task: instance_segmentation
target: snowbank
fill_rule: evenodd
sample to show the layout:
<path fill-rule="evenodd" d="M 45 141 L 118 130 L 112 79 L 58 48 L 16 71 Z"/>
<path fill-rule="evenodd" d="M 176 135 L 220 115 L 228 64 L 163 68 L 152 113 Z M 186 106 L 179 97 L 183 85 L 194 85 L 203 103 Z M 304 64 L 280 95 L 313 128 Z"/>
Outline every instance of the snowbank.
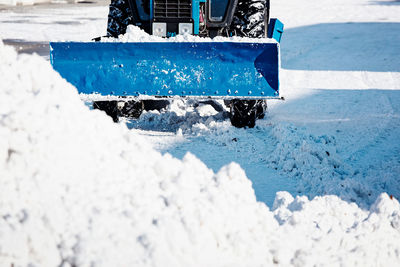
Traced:
<path fill-rule="evenodd" d="M 0 218 L 0 261 L 7 266 L 11 264 L 22 265 L 58 266 L 62 262 L 75 266 L 90 266 L 93 262 L 97 266 L 200 266 L 222 265 L 253 266 L 258 262 L 269 262 L 271 257 L 256 243 L 269 231 L 263 221 L 273 221 L 265 206 L 256 202 L 250 182 L 239 167 L 234 164 L 215 174 L 190 154 L 182 161 L 157 153 L 141 138 L 128 132 L 126 128 L 112 123 L 110 119 L 100 112 L 90 111 L 82 104 L 75 89 L 54 72 L 48 63 L 37 56 L 17 55 L 11 48 L 2 46 L 0 71 L 3 81 L 0 92 L 1 141 L 0 150 L 1 173 Z"/>
<path fill-rule="evenodd" d="M 10 48 L 0 43 L 0 208 L 0 266 L 269 266 L 274 264 L 302 266 L 307 265 L 358 264 L 363 265 L 398 265 L 400 261 L 400 203 L 385 194 L 380 195 L 370 210 L 363 210 L 334 196 L 320 197 L 310 201 L 305 197 L 294 198 L 284 191 L 277 195 L 272 212 L 262 203 L 257 202 L 250 182 L 237 164 L 231 164 L 214 173 L 190 153 L 182 161 L 157 152 L 139 136 L 127 130 L 125 126 L 112 123 L 111 119 L 99 111 L 87 109 L 82 103 L 76 90 L 51 69 L 49 63 L 37 56 L 18 55 Z"/>

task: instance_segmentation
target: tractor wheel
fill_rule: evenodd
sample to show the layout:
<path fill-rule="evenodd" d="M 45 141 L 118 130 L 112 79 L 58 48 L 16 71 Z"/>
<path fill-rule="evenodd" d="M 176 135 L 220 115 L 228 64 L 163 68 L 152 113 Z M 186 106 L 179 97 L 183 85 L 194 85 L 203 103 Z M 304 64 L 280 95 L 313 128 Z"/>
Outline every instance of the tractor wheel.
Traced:
<path fill-rule="evenodd" d="M 125 34 L 128 25 L 133 23 L 134 18 L 133 18 L 129 3 L 127 0 L 111 0 L 109 7 L 108 21 L 107 28 L 107 36 L 117 38 L 121 34 Z"/>
<path fill-rule="evenodd" d="M 231 26 L 231 31 L 235 32 L 237 36 L 245 37 L 260 38 L 266 37 L 266 31 L 268 27 L 269 17 L 269 12 L 270 0 L 239 0 L 233 19 Z"/>
<path fill-rule="evenodd" d="M 129 100 L 131 101 L 127 101 L 120 104 L 121 107 L 119 111 L 120 111 L 119 116 L 122 117 L 138 119 L 142 113 L 144 109 L 144 103 L 145 102 L 141 101 Z"/>
<path fill-rule="evenodd" d="M 229 103 L 230 109 L 230 119 L 233 126 L 240 128 L 246 127 L 253 128 L 255 125 L 256 119 L 260 119 L 264 118 L 266 107 L 266 101 L 261 99 L 257 100 L 244 100 L 234 99 Z"/>
<path fill-rule="evenodd" d="M 96 101 L 92 104 L 94 109 L 98 109 L 103 111 L 112 118 L 114 122 L 118 122 L 120 117 L 124 117 L 132 119 L 138 119 L 144 110 L 148 111 L 151 110 L 156 110 L 160 111 L 165 108 L 171 103 L 167 100 L 146 100 L 136 101 L 138 100 L 120 101 L 112 100 L 110 101 Z"/>
<path fill-rule="evenodd" d="M 93 109 L 97 109 L 103 111 L 109 116 L 113 119 L 114 122 L 118 122 L 119 120 L 119 116 L 118 101 L 95 101 L 93 104 Z"/>
<path fill-rule="evenodd" d="M 144 104 L 143 101 L 136 101 L 132 100 L 128 101 L 119 101 L 114 100 L 110 101 L 95 101 L 93 104 L 93 109 L 98 109 L 105 112 L 109 116 L 113 119 L 114 122 L 118 122 L 120 117 L 135 118 L 139 118 L 144 108 Z"/>

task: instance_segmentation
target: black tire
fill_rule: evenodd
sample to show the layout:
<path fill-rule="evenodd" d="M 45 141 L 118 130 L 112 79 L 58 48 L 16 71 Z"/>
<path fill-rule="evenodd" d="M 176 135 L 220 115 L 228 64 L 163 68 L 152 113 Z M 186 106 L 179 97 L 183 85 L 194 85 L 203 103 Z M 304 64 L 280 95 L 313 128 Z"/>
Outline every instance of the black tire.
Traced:
<path fill-rule="evenodd" d="M 170 103 L 170 101 L 168 100 L 157 99 L 155 100 L 143 100 L 143 109 L 147 111 L 153 110 L 157 110 L 160 111 L 163 109 L 167 108 L 167 107 Z"/>
<path fill-rule="evenodd" d="M 139 118 L 142 113 L 144 109 L 144 103 L 143 101 L 139 101 L 131 100 L 123 103 L 122 107 L 119 111 L 119 115 L 120 117 L 135 118 L 135 119 Z"/>
<path fill-rule="evenodd" d="M 151 110 L 156 110 L 160 111 L 165 108 L 171 103 L 167 100 L 146 100 L 138 101 L 134 100 L 124 101 L 119 101 L 113 100 L 111 101 L 96 101 L 92 104 L 94 109 L 98 109 L 103 111 L 112 118 L 114 122 L 118 122 L 120 117 L 132 118 L 136 119 L 139 118 L 143 111 L 144 110 L 148 111 Z"/>
<path fill-rule="evenodd" d="M 112 118 L 114 122 L 118 122 L 119 120 L 119 114 L 118 105 L 118 101 L 95 101 L 93 104 L 93 109 L 98 109 L 105 112 L 106 114 Z"/>
<path fill-rule="evenodd" d="M 107 36 L 117 38 L 121 34 L 125 34 L 128 25 L 133 24 L 134 20 L 132 14 L 131 9 L 127 0 L 111 0 L 109 7 L 108 21 L 107 28 Z"/>
<path fill-rule="evenodd" d="M 266 107 L 266 100 L 243 100 L 235 99 L 230 102 L 230 116 L 231 124 L 237 128 L 241 128 L 246 127 L 253 128 L 257 119 L 261 119 L 264 118 Z"/>
<path fill-rule="evenodd" d="M 270 0 L 239 0 L 237 6 L 231 25 L 231 31 L 235 33 L 238 36 L 244 37 L 261 38 L 266 37 L 266 30 L 268 26 L 269 18 L 269 12 Z"/>
<path fill-rule="evenodd" d="M 144 108 L 144 104 L 143 101 L 133 101 L 135 100 L 127 101 L 119 101 L 114 100 L 110 101 L 95 101 L 93 104 L 93 109 L 98 109 L 103 111 L 112 118 L 114 122 L 118 122 L 120 117 L 139 118 Z"/>

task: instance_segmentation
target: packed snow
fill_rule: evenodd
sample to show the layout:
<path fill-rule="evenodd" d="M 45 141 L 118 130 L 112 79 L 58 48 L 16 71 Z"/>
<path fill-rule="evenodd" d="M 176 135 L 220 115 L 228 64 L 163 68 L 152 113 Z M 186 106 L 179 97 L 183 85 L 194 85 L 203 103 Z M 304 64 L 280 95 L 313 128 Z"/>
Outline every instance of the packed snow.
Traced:
<path fill-rule="evenodd" d="M 88 108 L 75 88 L 60 77 L 43 58 L 36 55 L 19 55 L 11 48 L 0 43 L 0 238 L 0 266 L 315 266 L 385 266 L 400 266 L 400 81 L 400 5 L 397 1 L 341 0 L 307 1 L 285 0 L 272 3 L 272 15 L 286 23 L 281 46 L 282 63 L 281 92 L 287 101 L 270 102 L 268 115 L 252 129 L 238 129 L 231 126 L 225 110 L 191 99 L 174 98 L 165 110 L 146 112 L 137 120 L 129 120 L 116 124 L 102 112 Z M 78 8 L 70 5 L 67 9 L 35 7 L 30 11 L 1 11 L 0 38 L 30 41 L 79 40 L 86 41 L 105 34 L 107 6 Z M 117 41 L 158 41 L 131 26 L 126 34 Z M 192 37 L 182 36 L 174 41 L 196 41 Z"/>

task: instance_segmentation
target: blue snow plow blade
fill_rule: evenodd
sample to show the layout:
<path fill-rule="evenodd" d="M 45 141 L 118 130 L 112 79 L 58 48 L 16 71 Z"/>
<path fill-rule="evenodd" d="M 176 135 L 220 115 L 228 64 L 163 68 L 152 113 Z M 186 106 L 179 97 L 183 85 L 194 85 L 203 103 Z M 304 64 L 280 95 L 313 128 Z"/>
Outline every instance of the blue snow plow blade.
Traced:
<path fill-rule="evenodd" d="M 76 87 L 80 93 L 88 94 L 97 93 L 102 95 L 125 96 L 137 96 L 141 95 L 156 96 L 170 96 L 174 95 L 189 96 L 204 96 L 254 98 L 275 98 L 279 96 L 279 44 L 275 43 L 204 42 L 176 42 L 140 43 L 55 42 L 50 44 L 50 59 L 53 66 L 65 79 Z"/>

